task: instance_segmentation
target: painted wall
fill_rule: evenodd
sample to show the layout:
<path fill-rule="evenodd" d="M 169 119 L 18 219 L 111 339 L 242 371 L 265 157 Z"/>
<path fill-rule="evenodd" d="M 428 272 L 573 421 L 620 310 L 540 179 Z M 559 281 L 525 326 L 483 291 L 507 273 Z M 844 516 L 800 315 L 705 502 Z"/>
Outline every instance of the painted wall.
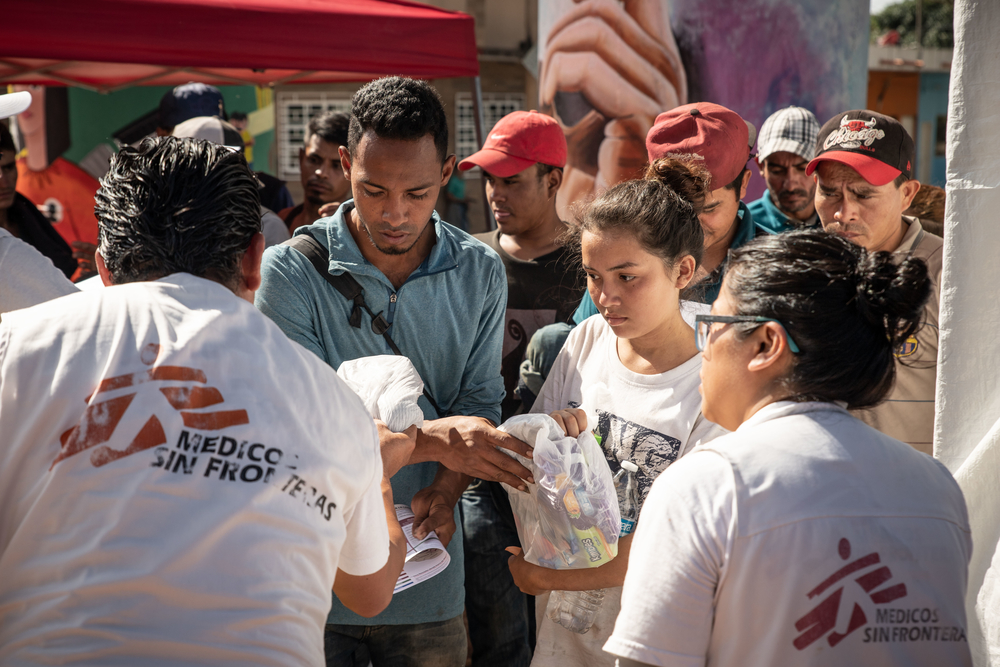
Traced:
<path fill-rule="evenodd" d="M 566 126 L 570 150 L 595 189 L 618 181 L 645 153 L 643 141 L 654 113 L 687 102 L 710 101 L 731 108 L 759 127 L 772 112 L 792 104 L 812 109 L 821 123 L 841 111 L 865 106 L 869 29 L 868 0 L 633 0 L 622 5 L 568 0 L 542 0 L 539 4 L 540 107 L 555 110 Z M 748 200 L 759 197 L 765 186 L 754 168 Z M 672 58 L 675 51 L 684 65 L 680 76 Z M 577 196 L 588 184 L 577 185 Z"/>
<path fill-rule="evenodd" d="M 152 110 L 158 108 L 160 98 L 170 88 L 159 86 L 138 86 L 107 94 L 97 93 L 78 88 L 69 88 L 69 109 L 71 146 L 62 157 L 77 164 L 98 144 L 105 143 L 114 148 L 113 133 Z M 228 114 L 234 111 L 250 112 L 257 109 L 257 98 L 254 86 L 220 86 Z M 255 137 L 254 166 L 256 170 L 275 173 L 267 158 L 274 138 L 274 130 Z"/>
<path fill-rule="evenodd" d="M 919 100 L 916 140 L 917 160 L 917 175 L 920 180 L 943 188 L 946 183 L 946 123 L 949 99 L 950 73 L 921 73 L 920 79 Z"/>

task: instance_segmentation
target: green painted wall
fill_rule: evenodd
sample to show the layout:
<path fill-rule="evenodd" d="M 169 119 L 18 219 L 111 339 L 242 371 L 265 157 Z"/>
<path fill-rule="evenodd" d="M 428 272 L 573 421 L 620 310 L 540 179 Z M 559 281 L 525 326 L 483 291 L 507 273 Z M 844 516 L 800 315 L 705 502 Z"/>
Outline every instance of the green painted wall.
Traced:
<path fill-rule="evenodd" d="M 107 94 L 97 93 L 78 88 L 69 88 L 70 124 L 71 145 L 64 155 L 65 159 L 77 163 L 101 142 L 116 148 L 111 135 L 124 126 L 158 107 L 160 98 L 171 87 L 157 86 L 138 86 Z M 226 112 L 241 111 L 248 113 L 257 109 L 255 88 L 251 86 L 221 86 Z M 269 163 L 268 156 L 275 137 L 273 130 L 256 137 L 254 149 L 254 166 L 256 170 L 274 173 Z"/>

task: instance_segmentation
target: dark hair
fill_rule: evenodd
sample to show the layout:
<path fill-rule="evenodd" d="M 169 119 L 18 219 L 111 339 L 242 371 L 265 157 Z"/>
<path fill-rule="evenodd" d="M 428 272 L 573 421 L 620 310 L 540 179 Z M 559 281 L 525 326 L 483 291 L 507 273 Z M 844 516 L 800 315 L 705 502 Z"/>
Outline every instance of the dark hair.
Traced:
<path fill-rule="evenodd" d="M 547 175 L 552 172 L 556 170 L 562 171 L 564 168 L 546 164 L 540 162 L 536 164 L 536 173 L 539 180 L 543 179 Z"/>
<path fill-rule="evenodd" d="M 900 173 L 893 181 L 895 188 L 898 189 L 906 182 L 911 179 L 903 173 Z"/>
<path fill-rule="evenodd" d="M 168 136 L 144 139 L 138 148 L 126 147 L 114 156 L 95 198 L 95 212 L 99 222 L 99 248 L 115 284 L 156 279 L 178 271 L 215 280 L 235 290 L 239 283 L 241 258 L 254 236 L 261 228 L 261 213 L 257 182 L 242 155 L 212 142 Z"/>
<path fill-rule="evenodd" d="M 365 85 L 353 96 L 348 142 L 349 151 L 353 155 L 364 133 L 371 130 L 379 138 L 416 141 L 429 134 L 433 137 L 440 161 L 444 162 L 447 156 L 448 142 L 448 126 L 442 102 L 437 92 L 426 82 L 409 78 L 395 76 L 378 79 Z"/>
<path fill-rule="evenodd" d="M 239 121 L 246 120 L 249 118 L 245 112 L 237 111 L 233 111 L 230 115 L 230 121 L 234 120 Z"/>
<path fill-rule="evenodd" d="M 889 252 L 871 252 L 836 235 L 815 228 L 760 237 L 731 252 L 725 280 L 739 315 L 755 315 L 779 320 L 800 349 L 786 383 L 790 401 L 845 401 L 851 409 L 871 407 L 882 401 L 893 385 L 895 374 L 894 349 L 919 329 L 925 304 L 932 290 L 925 262 L 910 257 L 897 264 Z M 745 337 L 754 326 L 737 326 L 737 331 Z"/>
<path fill-rule="evenodd" d="M 627 181 L 616 185 L 592 202 L 584 212 L 579 224 L 571 225 L 567 233 L 567 241 L 578 247 L 584 231 L 622 230 L 633 234 L 647 252 L 659 257 L 669 266 L 684 255 L 691 255 L 699 265 L 703 254 L 704 234 L 698 217 L 708 193 L 709 172 L 697 165 L 672 158 L 659 158 L 649 166 L 643 179 Z"/>
<path fill-rule="evenodd" d="M 14 143 L 13 137 L 6 124 L 0 122 L 0 152 L 8 152 L 16 153 L 17 149 Z"/>
<path fill-rule="evenodd" d="M 725 185 L 724 188 L 728 190 L 735 190 L 738 201 L 740 198 L 740 191 L 744 177 L 748 170 L 745 166 L 737 176 L 732 182 Z"/>
<path fill-rule="evenodd" d="M 349 141 L 349 131 L 351 115 L 346 112 L 336 112 L 330 111 L 312 118 L 308 124 L 306 138 L 307 142 L 315 134 L 323 140 L 336 146 L 347 146 Z"/>

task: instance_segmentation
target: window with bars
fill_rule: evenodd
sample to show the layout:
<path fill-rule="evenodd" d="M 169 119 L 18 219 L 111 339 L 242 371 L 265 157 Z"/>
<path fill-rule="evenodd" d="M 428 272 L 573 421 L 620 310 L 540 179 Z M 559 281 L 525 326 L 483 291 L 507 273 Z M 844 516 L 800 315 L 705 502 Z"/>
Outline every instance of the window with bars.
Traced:
<path fill-rule="evenodd" d="M 457 93 L 455 99 L 456 121 L 456 152 L 459 162 L 479 149 L 476 139 L 475 130 L 474 108 L 471 93 Z M 496 123 L 504 116 L 514 111 L 525 109 L 525 95 L 521 93 L 483 93 L 484 134 L 488 135 Z M 479 171 L 478 168 L 464 172 L 466 178 L 479 177 Z"/>
<path fill-rule="evenodd" d="M 342 111 L 349 112 L 351 107 L 351 92 L 297 91 L 278 91 L 276 106 L 277 114 L 276 123 L 277 144 L 279 153 L 278 162 L 278 177 L 285 180 L 298 181 L 300 176 L 299 163 L 299 149 L 303 147 L 308 123 L 312 118 L 328 111 Z"/>

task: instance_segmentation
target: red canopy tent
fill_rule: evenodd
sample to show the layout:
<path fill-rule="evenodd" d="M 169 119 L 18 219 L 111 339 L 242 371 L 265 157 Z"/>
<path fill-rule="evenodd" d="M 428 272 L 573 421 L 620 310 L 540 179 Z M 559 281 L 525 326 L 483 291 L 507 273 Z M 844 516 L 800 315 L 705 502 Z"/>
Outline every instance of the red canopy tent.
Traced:
<path fill-rule="evenodd" d="M 103 93 L 137 85 L 178 85 L 194 80 L 217 85 L 273 85 L 366 81 L 382 75 L 406 75 L 419 78 L 472 77 L 477 144 L 482 145 L 482 97 L 473 18 L 467 15 L 404 0 L 19 0 L 0 9 L 6 30 L 0 46 L 0 84 L 72 85 Z M 488 227 L 491 219 L 484 205 Z"/>
<path fill-rule="evenodd" d="M 478 76 L 478 62 L 472 17 L 404 0 L 86 0 L 24 0 L 7 4 L 1 12 L 6 29 L 0 48 L 0 82 L 76 86 L 105 92 L 135 85 L 176 85 L 195 79 L 206 83 L 267 85 L 367 80 L 380 75 L 398 74 L 424 78 Z"/>

